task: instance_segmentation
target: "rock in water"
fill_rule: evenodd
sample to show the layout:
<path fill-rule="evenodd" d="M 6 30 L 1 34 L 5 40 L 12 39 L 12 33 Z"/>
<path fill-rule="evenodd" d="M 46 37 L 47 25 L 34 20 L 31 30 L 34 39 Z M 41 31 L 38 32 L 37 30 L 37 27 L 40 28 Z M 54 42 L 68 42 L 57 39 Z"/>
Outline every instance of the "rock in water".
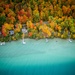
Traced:
<path fill-rule="evenodd" d="M 48 42 L 48 39 L 46 39 L 46 42 Z"/>
<path fill-rule="evenodd" d="M 70 42 L 72 42 L 70 38 L 69 41 Z"/>

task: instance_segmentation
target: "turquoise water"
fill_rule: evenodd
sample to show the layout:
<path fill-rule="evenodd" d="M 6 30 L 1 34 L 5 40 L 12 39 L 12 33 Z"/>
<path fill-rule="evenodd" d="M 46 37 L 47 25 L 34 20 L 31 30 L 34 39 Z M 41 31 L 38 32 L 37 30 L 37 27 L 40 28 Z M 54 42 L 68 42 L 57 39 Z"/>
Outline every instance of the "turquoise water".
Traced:
<path fill-rule="evenodd" d="M 0 75 L 75 75 L 75 40 L 72 40 L 71 44 L 68 40 L 58 39 L 49 39 L 49 42 L 46 42 L 45 39 L 37 40 L 29 39 L 25 39 L 26 43 L 25 45 L 22 44 L 22 40 L 16 41 L 16 42 L 14 41 L 6 43 L 6 45 L 2 46 L 0 46 Z"/>

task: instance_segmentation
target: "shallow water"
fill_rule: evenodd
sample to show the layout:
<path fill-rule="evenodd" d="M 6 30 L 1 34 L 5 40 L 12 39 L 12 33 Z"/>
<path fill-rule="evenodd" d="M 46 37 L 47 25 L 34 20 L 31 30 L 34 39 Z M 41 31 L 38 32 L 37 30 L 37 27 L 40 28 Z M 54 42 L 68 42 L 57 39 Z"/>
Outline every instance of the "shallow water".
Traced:
<path fill-rule="evenodd" d="M 25 39 L 26 43 L 25 45 L 22 44 L 22 40 L 21 40 L 14 42 L 16 41 L 6 43 L 6 45 L 2 46 L 0 46 L 0 75 L 75 75 L 75 40 L 72 40 L 71 44 L 68 40 L 58 39 L 49 39 L 49 43 L 48 41 L 47 43 L 45 39 L 37 40 L 29 39 Z"/>

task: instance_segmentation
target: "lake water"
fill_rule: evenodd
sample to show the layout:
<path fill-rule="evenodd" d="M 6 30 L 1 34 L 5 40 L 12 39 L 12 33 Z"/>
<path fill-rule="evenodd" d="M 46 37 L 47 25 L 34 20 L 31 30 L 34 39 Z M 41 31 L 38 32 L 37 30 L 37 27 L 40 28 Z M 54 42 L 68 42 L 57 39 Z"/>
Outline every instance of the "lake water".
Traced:
<path fill-rule="evenodd" d="M 25 39 L 26 43 L 25 45 L 22 44 L 22 40 L 16 41 L 8 42 L 4 45 L 0 46 L 0 75 L 75 75 L 75 40 L 72 40 L 71 44 L 68 40 L 59 39 L 55 38 L 56 39 L 49 39 L 49 40 L 47 43 L 45 39 L 38 40 L 30 39 Z"/>

